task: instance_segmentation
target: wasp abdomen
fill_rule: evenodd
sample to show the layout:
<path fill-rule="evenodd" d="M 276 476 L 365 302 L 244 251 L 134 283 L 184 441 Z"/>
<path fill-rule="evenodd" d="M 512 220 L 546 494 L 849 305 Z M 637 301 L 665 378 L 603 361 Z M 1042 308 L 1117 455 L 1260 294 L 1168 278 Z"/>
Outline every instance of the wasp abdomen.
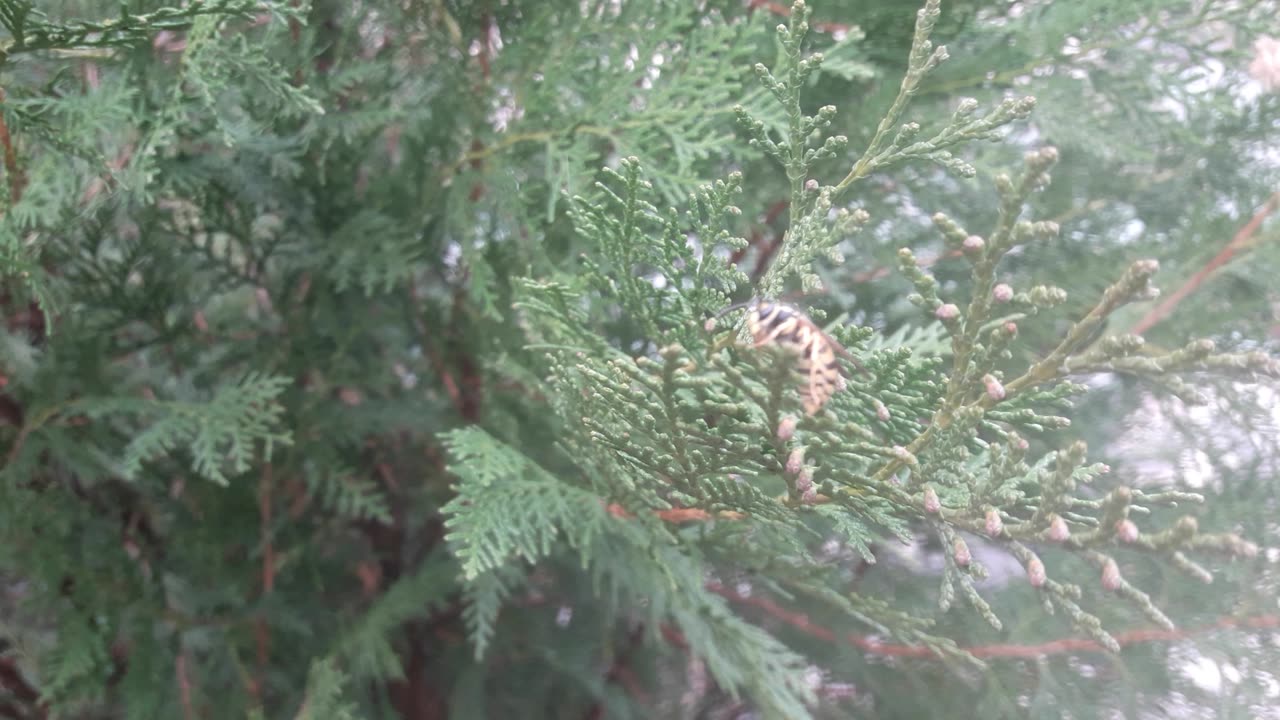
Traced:
<path fill-rule="evenodd" d="M 794 372 L 804 378 L 799 391 L 807 414 L 813 415 L 826 403 L 838 387 L 841 371 L 835 356 L 839 346 L 824 333 L 803 313 L 793 307 L 777 303 L 761 302 L 750 307 L 747 322 L 756 346 L 772 344 L 785 348 L 797 356 Z"/>

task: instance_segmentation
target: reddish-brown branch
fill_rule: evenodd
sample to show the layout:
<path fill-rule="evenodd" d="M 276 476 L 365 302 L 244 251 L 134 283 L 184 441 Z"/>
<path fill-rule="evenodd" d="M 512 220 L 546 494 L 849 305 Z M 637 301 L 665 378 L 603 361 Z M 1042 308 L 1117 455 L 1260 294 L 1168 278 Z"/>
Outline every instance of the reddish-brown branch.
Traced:
<path fill-rule="evenodd" d="M 494 26 L 491 14 L 487 10 L 482 13 L 481 22 L 481 28 L 482 38 L 478 58 L 482 73 L 482 80 L 487 84 L 491 73 L 491 58 L 493 43 Z"/>
<path fill-rule="evenodd" d="M 781 3 L 764 0 L 752 0 L 749 4 L 750 9 L 762 8 L 772 14 L 784 17 L 790 17 L 790 7 Z M 816 31 L 826 33 L 844 33 L 850 30 L 851 26 L 844 24 L 832 22 L 817 22 L 811 24 L 811 28 Z"/>
<path fill-rule="evenodd" d="M 1121 646 L 1153 642 L 1171 642 L 1223 629 L 1280 629 L 1280 615 L 1264 614 L 1245 617 L 1223 617 L 1210 624 L 1193 628 L 1169 630 L 1159 629 L 1130 630 L 1113 636 Z M 964 647 L 960 649 L 976 657 L 986 659 L 1023 659 L 1070 653 L 1108 653 L 1107 649 L 1093 640 L 1078 638 L 1065 638 L 1038 644 L 994 644 Z M 754 607 L 774 618 L 806 634 L 824 641 L 834 642 L 842 638 L 829 628 L 810 621 L 807 614 L 791 611 L 767 598 L 758 596 L 744 597 L 718 583 L 708 583 L 708 589 L 737 604 Z M 869 654 L 885 656 L 930 659 L 938 659 L 936 653 L 928 647 L 886 643 L 862 635 L 850 634 L 843 637 L 845 641 Z"/>
<path fill-rule="evenodd" d="M 461 406 L 460 413 L 463 419 L 468 422 L 476 422 L 480 418 L 485 388 L 482 368 L 472 354 L 460 348 L 455 354 L 456 359 L 455 364 L 460 373 Z M 462 325 L 464 319 L 463 308 L 467 301 L 465 288 L 459 286 L 454 292 L 454 303 L 451 314 L 449 335 L 460 347 L 465 336 Z"/>
<path fill-rule="evenodd" d="M 388 686 L 389 694 L 393 705 L 404 720 L 441 720 L 448 716 L 446 699 L 441 693 L 437 684 L 429 681 L 433 679 L 428 673 L 428 657 L 423 647 L 425 643 L 420 627 L 413 626 L 406 632 L 411 646 L 408 657 L 404 664 L 404 679 L 391 682 Z"/>
<path fill-rule="evenodd" d="M 39 701 L 39 692 L 32 686 L 25 679 L 12 658 L 6 657 L 0 659 L 0 686 L 16 699 L 23 703 L 31 704 Z"/>
<path fill-rule="evenodd" d="M 113 188 L 115 184 L 115 173 L 119 172 L 131 161 L 136 148 L 135 144 L 131 142 L 126 144 L 114 158 L 108 162 L 103 173 L 95 177 L 87 186 L 80 200 L 81 204 L 87 204 L 104 191 Z"/>
<path fill-rule="evenodd" d="M 633 699 L 642 704 L 648 704 L 648 698 L 638 679 L 629 666 L 631 656 L 642 643 L 644 634 L 644 625 L 638 625 L 629 633 L 626 645 L 616 653 L 605 675 L 605 683 L 616 683 L 622 686 Z M 604 716 L 604 703 L 599 701 L 589 707 L 584 720 L 602 720 Z"/>
<path fill-rule="evenodd" d="M 660 633 L 665 641 L 672 646 L 683 651 L 689 650 L 688 642 L 680 631 L 670 624 L 665 623 L 659 626 Z"/>
<path fill-rule="evenodd" d="M 806 634 L 825 641 L 835 641 L 837 637 L 834 631 L 810 621 L 807 614 L 791 611 L 767 598 L 756 596 L 742 596 L 718 582 L 708 582 L 705 587 L 710 591 L 720 595 L 735 603 L 754 607 Z"/>
<path fill-rule="evenodd" d="M 765 233 L 781 214 L 787 210 L 789 203 L 785 200 L 779 200 L 770 205 L 766 211 L 759 225 L 755 227 L 748 238 L 747 245 L 733 252 L 730 256 L 728 261 L 730 265 L 737 265 L 751 249 L 759 246 L 764 237 Z M 780 239 L 780 235 L 771 240 L 771 244 L 776 244 Z M 769 253 L 776 252 L 776 246 Z"/>
<path fill-rule="evenodd" d="M 723 511 L 713 514 L 698 508 L 670 508 L 672 509 L 654 511 L 654 515 L 665 522 L 679 523 L 717 519 L 737 520 L 744 518 L 744 514 L 734 511 Z M 622 519 L 633 517 L 631 513 L 619 504 L 615 503 L 609 503 L 606 508 L 611 515 Z"/>
<path fill-rule="evenodd" d="M 183 712 L 183 720 L 195 720 L 196 716 L 192 695 L 192 689 L 187 666 L 188 662 L 186 653 L 184 651 L 179 653 L 175 661 L 175 673 L 178 685 L 180 702 Z"/>
<path fill-rule="evenodd" d="M 443 360 L 436 348 L 429 343 L 424 343 L 424 348 L 434 369 L 439 376 L 449 398 L 454 407 L 461 413 L 465 409 L 460 389 L 451 372 L 444 364 Z"/>
<path fill-rule="evenodd" d="M 0 145 L 3 149 L 3 160 L 9 183 L 11 204 L 16 204 L 21 198 L 26 182 L 25 175 L 20 168 L 17 156 L 7 124 L 4 120 L 3 113 L 0 113 Z M 0 106 L 6 101 L 6 96 L 0 88 Z"/>
<path fill-rule="evenodd" d="M 753 282 L 758 281 L 767 269 L 772 259 L 779 249 L 785 237 L 785 231 L 775 233 L 770 240 L 760 251 L 750 276 Z M 771 205 L 765 216 L 765 226 L 771 225 L 790 205 L 785 201 L 778 201 Z"/>
<path fill-rule="evenodd" d="M 1266 218 L 1280 206 L 1280 192 L 1275 192 L 1254 215 L 1210 261 L 1194 274 L 1175 291 L 1166 297 L 1135 324 L 1130 330 L 1132 334 L 1141 335 L 1172 313 L 1179 303 L 1201 286 L 1214 272 L 1251 245 L 1254 236 Z"/>
<path fill-rule="evenodd" d="M 420 338 L 422 346 L 433 370 L 440 379 L 441 383 L 453 406 L 460 414 L 464 411 L 465 406 L 461 391 L 438 348 L 432 340 L 439 335 L 434 335 L 430 332 L 423 319 L 425 311 L 416 283 L 410 282 L 409 293 L 413 310 L 414 322 Z"/>
<path fill-rule="evenodd" d="M 272 464 L 268 462 L 264 464 L 260 481 L 259 494 L 260 529 L 263 546 L 262 574 L 262 594 L 270 594 L 274 588 L 274 580 L 276 572 L 274 548 L 272 538 L 273 511 L 272 500 L 273 493 Z"/>
<path fill-rule="evenodd" d="M 261 591 L 264 596 L 273 593 L 276 571 L 276 561 L 273 542 L 273 493 L 272 464 L 269 462 L 264 464 L 260 480 L 259 495 L 260 533 L 262 546 Z M 270 631 L 266 618 L 261 615 L 255 619 L 254 628 L 256 651 L 257 677 L 252 680 L 249 690 L 258 706 L 262 705 L 270 651 Z"/>
<path fill-rule="evenodd" d="M 747 244 L 731 253 L 728 259 L 728 264 L 732 266 L 738 264 L 745 256 L 750 249 L 758 245 L 763 238 L 763 232 L 758 228 L 753 230 L 747 238 Z"/>

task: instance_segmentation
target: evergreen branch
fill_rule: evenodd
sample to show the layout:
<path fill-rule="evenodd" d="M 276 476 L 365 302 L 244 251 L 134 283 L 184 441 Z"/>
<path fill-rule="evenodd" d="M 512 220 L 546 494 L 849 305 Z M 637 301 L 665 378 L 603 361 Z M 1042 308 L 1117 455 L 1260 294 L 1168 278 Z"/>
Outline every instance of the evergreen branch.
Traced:
<path fill-rule="evenodd" d="M 1024 389 L 1050 380 L 1061 375 L 1063 371 L 1063 364 L 1071 353 L 1084 345 L 1094 332 L 1116 308 L 1149 292 L 1149 280 L 1159 267 L 1155 260 L 1143 260 L 1135 263 L 1128 268 L 1124 276 L 1105 291 L 1099 301 L 1081 320 L 1077 321 L 1054 349 L 1043 359 L 1034 364 L 1022 375 L 1004 386 L 1004 396 L 1009 397 Z M 980 402 L 986 408 L 999 401 L 985 396 Z"/>
<path fill-rule="evenodd" d="M 61 22 L 51 22 L 27 0 L 6 0 L 0 13 L 0 21 L 11 34 L 13 40 L 0 50 L 0 62 L 13 54 L 55 49 L 103 48 L 124 47 L 144 42 L 158 31 L 186 29 L 198 16 L 211 15 L 248 18 L 261 6 L 260 0 L 194 0 L 184 7 L 162 7 L 148 13 L 132 13 L 125 7 L 118 18 L 104 21 L 77 20 Z"/>
<path fill-rule="evenodd" d="M 920 271 L 913 254 L 905 248 L 898 253 L 902 269 L 919 291 L 909 299 L 930 312 L 953 333 L 953 366 L 949 376 L 945 402 L 935 413 L 932 422 L 905 447 L 906 457 L 918 456 L 933 443 L 939 430 L 945 429 L 957 418 L 985 411 L 1029 388 L 1064 375 L 1063 365 L 1072 352 L 1080 348 L 1107 316 L 1120 306 L 1150 291 L 1148 281 L 1158 266 L 1154 261 L 1141 261 L 1131 266 L 1125 276 L 1109 288 L 1093 309 L 1070 329 L 1054 350 L 1013 381 L 1004 384 L 987 375 L 986 392 L 970 401 L 972 389 L 987 366 L 977 357 L 979 334 L 986 326 L 996 297 L 994 275 L 997 262 L 1015 245 L 1034 238 L 1052 237 L 1058 233 L 1057 224 L 1017 222 L 1028 195 L 1048 183 L 1048 170 L 1059 157 L 1055 148 L 1045 148 L 1026 157 L 1026 171 L 1016 184 L 1004 174 L 995 180 L 1001 196 L 1000 217 L 988 240 L 970 235 L 943 214 L 933 216 L 948 242 L 969 255 L 973 263 L 973 294 L 966 313 L 937 297 L 934 278 Z M 1036 306 L 1050 306 L 1061 301 L 1061 293 L 1046 289 L 1029 294 L 1026 301 Z M 903 459 L 893 458 L 872 475 L 872 482 L 885 482 L 906 464 Z M 1009 324 L 992 332 L 991 343 L 997 351 L 1016 334 L 1016 325 Z"/>
<path fill-rule="evenodd" d="M 349 679 L 331 659 L 322 659 L 312 663 L 308 673 L 305 696 L 293 720 L 356 720 L 355 707 L 343 698 L 345 687 Z"/>
<path fill-rule="evenodd" d="M 336 635 L 329 657 L 342 660 L 355 680 L 404 678 L 404 669 L 390 639 L 401 634 L 404 624 L 416 618 L 427 617 L 446 608 L 446 602 L 455 594 L 456 586 L 448 580 L 458 569 L 445 552 L 435 551 L 409 574 L 401 577 L 376 599 L 357 621 Z"/>
<path fill-rule="evenodd" d="M 1262 553 L 1242 535 L 1208 532 L 1258 488 L 1228 481 L 1211 514 L 1164 523 L 1167 508 L 1209 501 L 1193 492 L 1128 489 L 1073 440 L 1127 383 L 1107 385 L 1077 413 L 1078 373 L 1123 372 L 1190 401 L 1280 376 L 1278 361 L 1234 338 L 1250 312 L 1265 318 L 1266 267 L 1222 264 L 1195 292 L 1231 290 L 1230 302 L 1233 351 L 1200 340 L 1168 349 L 1100 332 L 1123 304 L 1153 297 L 1147 262 L 1062 319 L 1063 289 L 1005 285 L 1068 271 L 1085 286 L 1131 244 L 1171 238 L 1170 257 L 1246 198 L 1272 194 L 1255 149 L 1266 142 L 1271 96 L 1236 95 L 1240 50 L 1204 50 L 1270 29 L 1269 1 L 1187 9 L 1173 0 L 1118 10 L 1101 0 L 1072 4 L 923 4 L 913 29 L 899 9 L 867 4 L 857 26 L 815 22 L 807 3 L 508 3 L 463 11 L 457 2 L 346 4 L 203 0 L 80 6 L 104 20 L 53 22 L 30 0 L 0 0 L 0 20 L 11 32 L 0 134 L 0 272 L 12 280 L 0 350 L 0 431 L 9 446 L 0 489 L 0 564 L 18 585 L 4 638 L 42 689 L 0 671 L 0 714 L 348 719 L 369 714 L 484 716 L 551 707 L 570 717 L 746 713 L 800 720 L 918 700 L 883 692 L 867 669 L 881 656 L 962 662 L 1120 649 L 1147 630 L 1108 634 L 1100 618 L 1138 610 L 1158 626 L 1226 600 L 1150 578 L 1168 572 L 1207 583 L 1218 562 Z M 999 218 L 980 236 L 939 214 L 940 246 L 898 256 L 915 294 L 862 284 L 880 272 L 822 272 L 854 244 L 865 261 L 891 236 L 916 249 L 921 206 L 982 216 L 970 187 L 923 168 L 850 205 L 851 187 L 918 160 L 967 176 L 993 156 L 964 142 L 1001 139 L 1019 149 L 1042 136 L 1062 142 L 1064 182 L 1043 195 L 1052 221 L 1026 222 L 1021 213 L 1046 183 L 1052 151 L 1031 152 L 1025 179 L 997 177 Z M 789 300 L 834 281 L 811 306 L 796 308 L 869 369 L 799 351 L 800 331 L 753 346 L 723 310 L 744 293 Z M 979 48 L 959 74 L 1035 87 L 1045 112 L 1034 133 L 1003 132 L 1031 108 L 1027 98 L 990 104 L 933 96 L 942 53 L 930 43 L 954 27 L 956 47 Z M 1037 645 L 959 643 L 978 619 L 1008 626 L 1031 600 L 1075 623 L 1064 638 Z M 1034 593 L 983 585 L 983 550 L 1022 564 Z M 1239 412 L 1251 461 L 1271 459 L 1263 414 Z M 810 417 L 797 386 L 817 369 L 838 390 Z M 1017 714 L 1001 683 L 1024 667 L 994 667 L 986 715 Z M 838 708 L 825 674 L 849 674 L 871 698 Z M 902 607 L 967 608 L 941 632 Z M 889 562 L 895 542 L 938 539 L 939 553 Z M 1105 205 L 1062 242 L 1012 249 L 1055 236 L 1057 223 Z M 749 92 L 747 53 L 780 49 Z M 1132 558 L 1164 606 L 1119 574 Z M 868 98 L 840 115 L 818 92 Z M 851 238 L 875 211 L 886 215 L 869 244 Z M 1270 616 L 1223 619 L 1223 626 L 1279 628 Z M 732 102 L 750 144 L 729 142 Z M 1089 76 L 1027 74 L 1030 61 Z M 1198 27 L 1195 39 L 1168 43 L 1168 28 Z M 837 29 L 824 58 L 804 44 Z M 930 685 L 964 686 L 922 663 Z M 903 320 L 901 299 L 918 304 L 924 317 Z M 1254 502 L 1239 531 L 1263 527 Z M 770 15 L 790 16 L 771 45 Z M 269 454 L 275 441 L 295 443 L 287 458 Z M 1133 242 L 1125 225 L 1138 219 L 1148 231 Z M 1042 681 L 1034 704 L 1060 694 Z M 911 46 L 905 72 L 889 57 Z"/>
<path fill-rule="evenodd" d="M 932 83 L 925 83 L 921 89 L 925 94 L 950 95 L 959 90 L 981 87 L 1008 87 L 1016 80 L 1034 74 L 1036 70 L 1059 64 L 1074 64 L 1073 59 L 1095 58 L 1099 52 L 1124 47 L 1132 47 L 1134 43 L 1142 40 L 1143 36 L 1134 32 L 1133 23 L 1119 25 L 1107 23 L 1106 28 L 1118 30 L 1113 37 L 1078 44 L 1072 47 L 1070 54 L 1055 52 L 1040 54 L 1015 67 L 993 72 L 988 71 L 978 75 L 963 76 Z M 1187 32 L 1210 23 L 1229 22 L 1230 16 L 1239 9 L 1232 6 L 1223 6 L 1224 12 L 1220 15 L 1211 15 L 1210 10 L 1217 9 L 1214 4 L 1202 6 L 1201 12 L 1181 22 L 1150 23 L 1144 30 L 1161 33 L 1166 37 L 1185 37 Z"/>
<path fill-rule="evenodd" d="M 567 533 L 570 544 L 585 556 L 608 516 L 595 494 L 566 485 L 516 451 L 500 443 L 481 430 L 472 428 L 451 432 L 445 441 L 453 458 L 450 469 L 463 480 L 456 486 L 457 496 L 442 508 L 449 531 L 447 539 L 456 545 L 455 555 L 460 559 L 463 577 L 469 581 L 504 566 L 515 556 L 534 562 L 551 552 L 552 544 L 561 532 Z"/>
<path fill-rule="evenodd" d="M 1095 212 L 1107 205 L 1105 200 L 1093 200 L 1088 202 L 1076 205 L 1052 217 L 1045 222 L 1061 225 L 1074 218 L 1087 213 Z M 916 258 L 916 265 L 921 268 L 925 268 L 945 260 L 950 260 L 965 257 L 965 251 L 963 247 L 957 247 L 953 246 L 938 254 Z M 873 282 L 884 278 L 892 274 L 893 270 L 890 266 L 883 266 L 872 269 L 860 271 L 853 275 L 852 283 L 859 284 Z M 1147 178 L 1139 181 L 1140 187 L 1144 188 L 1150 185 L 1151 180 Z"/>
<path fill-rule="evenodd" d="M 123 463 L 124 473 L 132 475 L 138 473 L 144 462 L 169 451 L 176 445 L 185 444 L 192 453 L 194 466 L 199 474 L 221 486 L 228 483 L 224 468 L 229 463 L 231 471 L 237 474 L 247 472 L 257 443 L 262 441 L 264 456 L 269 459 L 275 445 L 292 444 L 292 434 L 275 429 L 284 409 L 274 400 L 291 382 L 288 378 L 250 373 L 235 384 L 221 389 L 208 403 L 188 402 L 150 402 L 124 398 L 94 398 L 79 400 L 69 405 L 94 419 L 114 413 L 141 414 L 158 413 L 160 417 L 148 428 L 135 436 L 126 448 Z"/>
<path fill-rule="evenodd" d="M 836 264 L 843 260 L 835 245 L 870 219 L 864 210 L 839 209 L 834 223 L 826 218 L 854 182 L 899 162 L 916 158 L 931 160 L 966 177 L 977 171 L 966 162 L 954 156 L 948 148 L 968 141 L 994 138 L 997 128 L 1030 115 L 1035 98 L 1008 99 L 985 117 L 973 118 L 979 103 L 968 98 L 960 103 L 948 124 L 929 140 L 913 141 L 921 129 L 919 123 L 898 124 L 921 80 L 947 58 L 946 47 L 934 47 L 929 38 L 940 14 L 939 0 L 928 0 L 917 16 L 907 71 L 894 100 L 882 118 L 871 141 L 848 174 L 834 186 L 822 187 L 815 179 L 806 180 L 815 161 L 838 157 L 847 145 L 847 136 L 835 135 L 823 139 L 820 132 L 830 125 L 838 109 L 828 104 L 811 117 L 802 113 L 800 95 L 809 76 L 820 67 L 825 57 L 819 52 L 803 58 L 801 53 L 810 11 L 803 0 L 793 3 L 789 24 L 776 28 L 785 54 L 779 77 L 762 63 L 753 67 L 762 86 L 773 95 L 787 116 L 785 139 L 774 140 L 763 122 L 752 117 L 741 104 L 734 109 L 740 125 L 750 137 L 750 145 L 761 149 L 784 166 L 790 186 L 789 212 L 790 226 L 779 242 L 777 256 L 757 284 L 760 297 L 778 297 L 788 275 L 798 274 L 806 291 L 817 289 L 820 280 L 813 271 L 812 262 L 823 253 Z"/>
<path fill-rule="evenodd" d="M 949 57 L 945 46 L 933 47 L 930 36 L 940 14 L 940 0 L 927 0 L 924 7 L 917 12 L 907 71 L 902 80 L 898 93 L 880 122 L 866 149 L 850 171 L 833 189 L 833 198 L 839 199 L 853 183 L 867 176 L 884 162 L 877 162 L 892 129 L 896 127 L 908 103 L 927 74 Z"/>

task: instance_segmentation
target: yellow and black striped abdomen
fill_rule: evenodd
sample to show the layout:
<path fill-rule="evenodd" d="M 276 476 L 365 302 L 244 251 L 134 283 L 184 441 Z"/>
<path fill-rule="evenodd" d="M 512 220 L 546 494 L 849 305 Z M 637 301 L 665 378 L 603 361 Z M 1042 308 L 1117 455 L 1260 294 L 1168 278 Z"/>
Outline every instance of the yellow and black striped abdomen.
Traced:
<path fill-rule="evenodd" d="M 774 344 L 787 349 L 797 356 L 795 371 L 801 378 L 800 393 L 806 413 L 812 416 L 825 404 L 838 388 L 841 375 L 834 344 L 808 317 L 795 308 L 784 304 L 762 302 L 752 306 L 747 321 L 756 346 Z"/>

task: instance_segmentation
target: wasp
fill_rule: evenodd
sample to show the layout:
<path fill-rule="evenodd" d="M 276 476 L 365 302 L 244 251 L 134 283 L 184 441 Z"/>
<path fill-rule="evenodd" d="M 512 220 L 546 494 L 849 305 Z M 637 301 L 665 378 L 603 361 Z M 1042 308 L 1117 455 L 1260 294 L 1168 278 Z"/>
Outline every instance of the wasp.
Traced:
<path fill-rule="evenodd" d="M 746 322 L 756 348 L 771 344 L 785 349 L 798 357 L 793 371 L 801 377 L 800 392 L 803 406 L 807 415 L 815 415 L 837 390 L 843 388 L 844 380 L 836 355 L 849 359 L 863 374 L 868 374 L 865 368 L 844 348 L 820 328 L 804 313 L 792 305 L 756 299 L 747 304 L 731 306 L 722 311 L 720 315 L 745 306 L 748 312 Z"/>

